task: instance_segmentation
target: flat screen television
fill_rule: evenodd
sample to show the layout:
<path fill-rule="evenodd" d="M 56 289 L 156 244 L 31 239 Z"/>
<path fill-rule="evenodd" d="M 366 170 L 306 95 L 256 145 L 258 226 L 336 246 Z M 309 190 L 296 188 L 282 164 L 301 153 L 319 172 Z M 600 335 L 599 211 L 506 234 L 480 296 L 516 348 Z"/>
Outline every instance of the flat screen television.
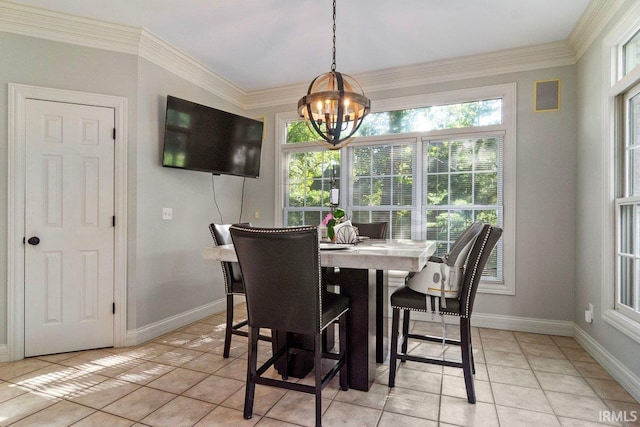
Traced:
<path fill-rule="evenodd" d="M 207 172 L 215 174 L 223 174 L 257 178 L 260 172 L 260 163 L 263 132 L 263 122 L 195 103 L 169 95 L 167 101 L 163 155 L 163 166 Z"/>

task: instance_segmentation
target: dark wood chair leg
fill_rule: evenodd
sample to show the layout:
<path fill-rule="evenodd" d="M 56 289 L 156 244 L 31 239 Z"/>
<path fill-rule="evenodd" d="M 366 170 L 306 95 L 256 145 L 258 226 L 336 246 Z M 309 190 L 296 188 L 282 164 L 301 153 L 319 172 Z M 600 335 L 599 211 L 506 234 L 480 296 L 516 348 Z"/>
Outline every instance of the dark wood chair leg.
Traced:
<path fill-rule="evenodd" d="M 388 387 L 395 387 L 395 377 L 396 373 L 397 357 L 399 326 L 399 321 L 400 309 L 396 308 L 393 308 L 392 313 L 392 325 L 391 348 L 390 361 L 389 374 L 389 378 Z"/>
<path fill-rule="evenodd" d="M 322 362 L 322 334 L 318 332 L 315 336 L 314 351 L 314 361 L 315 383 L 315 423 L 316 427 L 321 427 L 322 421 L 321 422 L 322 414 L 322 400 L 321 396 L 322 388 L 322 374 L 321 370 Z"/>
<path fill-rule="evenodd" d="M 403 337 L 402 342 L 402 354 L 406 354 L 408 350 L 408 340 L 409 330 L 410 314 L 410 310 L 403 310 L 403 324 L 402 333 Z"/>
<path fill-rule="evenodd" d="M 349 389 L 348 370 L 347 362 L 348 358 L 347 349 L 347 316 L 343 315 L 339 320 L 339 349 L 340 353 L 345 360 L 345 361 L 339 373 L 340 377 L 340 386 L 343 391 L 347 391 Z"/>
<path fill-rule="evenodd" d="M 223 358 L 227 358 L 229 357 L 233 325 L 234 307 L 233 294 L 227 294 L 227 301 L 226 319 L 225 338 L 223 354 Z"/>
<path fill-rule="evenodd" d="M 461 345 L 462 359 L 463 369 L 467 395 L 469 403 L 475 404 L 476 400 L 473 375 L 472 372 L 472 362 L 470 336 L 470 319 L 460 317 L 460 323 L 461 337 L 460 341 Z"/>
<path fill-rule="evenodd" d="M 254 379 L 257 374 L 257 361 L 258 345 L 259 329 L 255 328 L 249 328 L 249 340 L 248 357 L 247 376 L 244 409 L 244 418 L 248 419 L 252 418 L 252 414 L 255 392 L 255 384 Z"/>

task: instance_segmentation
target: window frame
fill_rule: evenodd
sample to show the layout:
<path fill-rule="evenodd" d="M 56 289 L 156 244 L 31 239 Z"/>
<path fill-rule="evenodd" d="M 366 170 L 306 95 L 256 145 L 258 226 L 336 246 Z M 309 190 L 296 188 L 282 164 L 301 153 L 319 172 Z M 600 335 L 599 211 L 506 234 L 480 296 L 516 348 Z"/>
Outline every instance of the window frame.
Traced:
<path fill-rule="evenodd" d="M 372 112 L 377 112 L 416 108 L 432 105 L 441 105 L 500 98 L 503 100 L 502 110 L 503 124 L 468 128 L 437 130 L 425 132 L 394 135 L 360 137 L 353 141 L 350 145 L 383 143 L 387 141 L 405 140 L 416 137 L 416 169 L 418 176 L 415 185 L 422 186 L 422 138 L 435 139 L 445 137 L 449 138 L 470 135 L 503 133 L 504 155 L 503 178 L 503 242 L 504 252 L 502 281 L 482 281 L 478 291 L 482 293 L 506 295 L 516 295 L 515 276 L 516 255 L 515 251 L 516 231 L 516 136 L 517 83 L 504 84 L 379 100 L 372 101 Z M 289 111 L 275 114 L 275 180 L 274 217 L 276 226 L 282 226 L 284 217 L 284 186 L 286 181 L 285 158 L 288 151 L 306 151 L 310 148 L 317 148 L 318 142 L 286 144 L 287 123 L 299 119 L 295 111 Z M 341 171 L 349 171 L 349 155 L 341 155 Z M 340 191 L 340 206 L 347 206 L 348 191 Z M 341 177 L 343 185 L 348 185 L 349 176 L 343 173 Z M 420 212 L 413 221 L 421 221 Z M 421 193 L 421 189 L 416 188 L 417 198 Z"/>
<path fill-rule="evenodd" d="M 602 98 L 604 107 L 602 158 L 604 159 L 602 180 L 603 184 L 602 193 L 603 201 L 602 206 L 603 230 L 601 292 L 601 317 L 605 322 L 640 344 L 640 323 L 617 305 L 617 248 L 619 224 L 618 217 L 617 191 L 622 183 L 619 173 L 621 158 L 621 141 L 624 136 L 621 131 L 624 111 L 623 96 L 640 83 L 640 65 L 625 74 L 624 66 L 623 47 L 640 29 L 640 4 L 634 4 L 603 39 L 603 66 L 604 77 Z"/>

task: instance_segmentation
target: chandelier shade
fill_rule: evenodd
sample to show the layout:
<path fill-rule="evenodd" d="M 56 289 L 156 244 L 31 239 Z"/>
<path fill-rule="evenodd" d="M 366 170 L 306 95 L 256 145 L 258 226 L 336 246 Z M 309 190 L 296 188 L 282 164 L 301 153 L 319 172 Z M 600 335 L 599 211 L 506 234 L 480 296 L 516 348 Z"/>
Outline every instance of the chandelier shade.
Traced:
<path fill-rule="evenodd" d="M 360 85 L 353 77 L 336 71 L 335 57 L 336 5 L 335 0 L 333 0 L 333 60 L 331 71 L 317 76 L 310 84 L 306 95 L 298 101 L 298 113 L 315 132 L 334 149 L 341 148 L 340 144 L 350 139 L 361 125 L 364 118 L 370 111 L 370 101 L 365 95 Z"/>

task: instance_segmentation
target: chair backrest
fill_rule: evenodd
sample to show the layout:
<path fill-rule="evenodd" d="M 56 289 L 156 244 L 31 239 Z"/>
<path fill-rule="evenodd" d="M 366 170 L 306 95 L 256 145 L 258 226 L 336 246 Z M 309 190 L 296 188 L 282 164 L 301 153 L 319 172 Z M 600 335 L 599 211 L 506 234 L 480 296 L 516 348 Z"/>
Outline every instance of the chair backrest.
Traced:
<path fill-rule="evenodd" d="M 235 225 L 229 228 L 242 273 L 246 299 L 249 326 L 309 334 L 318 333 L 321 329 L 322 285 L 317 226 L 281 228 L 258 228 Z"/>
<path fill-rule="evenodd" d="M 227 262 L 223 261 L 221 262 L 225 284 L 225 289 L 227 294 L 239 291 L 239 289 L 235 289 L 234 283 L 242 283 L 242 277 L 239 264 L 235 262 Z M 229 230 L 232 224 L 221 224 L 211 223 L 209 227 L 214 243 L 217 246 L 229 244 L 233 244 Z M 243 226 L 250 226 L 250 223 L 242 223 Z"/>
<path fill-rule="evenodd" d="M 448 266 L 463 266 L 470 250 L 476 238 L 481 231 L 485 223 L 478 221 L 473 223 L 462 232 L 456 241 L 455 241 L 446 257 L 445 261 Z"/>
<path fill-rule="evenodd" d="M 482 276 L 485 265 L 492 251 L 502 234 L 502 229 L 486 224 L 485 224 L 477 237 L 466 262 L 463 282 L 460 294 L 460 316 L 464 318 L 470 317 L 472 312 L 478 285 Z"/>
<path fill-rule="evenodd" d="M 364 223 L 356 223 L 352 222 L 353 226 L 358 228 L 359 234 L 361 236 L 365 236 L 374 239 L 386 239 L 387 237 L 388 222 Z"/>

